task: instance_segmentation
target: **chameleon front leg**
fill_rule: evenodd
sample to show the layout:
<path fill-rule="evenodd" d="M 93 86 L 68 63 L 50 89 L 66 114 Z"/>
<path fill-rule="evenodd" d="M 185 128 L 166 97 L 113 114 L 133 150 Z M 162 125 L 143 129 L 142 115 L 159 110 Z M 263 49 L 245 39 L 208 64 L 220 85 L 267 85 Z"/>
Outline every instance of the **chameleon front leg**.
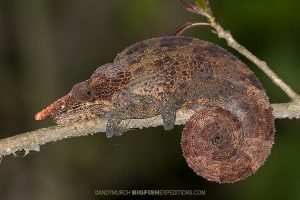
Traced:
<path fill-rule="evenodd" d="M 125 129 L 126 128 L 120 125 L 122 121 L 122 119 L 110 117 L 108 120 L 106 127 L 106 134 L 107 138 L 111 138 L 113 136 L 120 136 L 124 133 Z"/>
<path fill-rule="evenodd" d="M 134 94 L 129 91 L 123 91 L 113 96 L 112 101 L 112 109 L 108 115 L 108 120 L 106 128 L 106 137 L 118 136 L 122 135 L 126 130 L 126 126 L 121 125 L 122 120 L 131 119 L 139 119 L 151 117 L 151 115 L 154 116 L 152 108 L 156 107 L 152 105 L 153 101 L 153 97 L 148 97 L 152 99 L 150 99 L 142 95 L 138 95 Z"/>

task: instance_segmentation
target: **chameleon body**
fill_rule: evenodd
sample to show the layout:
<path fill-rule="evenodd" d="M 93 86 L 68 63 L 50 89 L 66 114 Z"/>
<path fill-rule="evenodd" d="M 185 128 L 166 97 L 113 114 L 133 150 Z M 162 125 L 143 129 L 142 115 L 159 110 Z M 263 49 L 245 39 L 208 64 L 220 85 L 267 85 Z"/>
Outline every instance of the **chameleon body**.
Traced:
<path fill-rule="evenodd" d="M 163 119 L 164 130 L 169 130 L 174 127 L 176 118 L 176 111 L 181 108 L 194 109 L 196 112 L 187 123 L 182 140 L 183 151 L 189 165 L 198 174 L 210 180 L 220 182 L 232 182 L 243 179 L 257 170 L 262 165 L 269 154 L 273 143 L 274 133 L 274 120 L 270 104 L 262 86 L 252 72 L 240 61 L 234 56 L 223 49 L 211 43 L 188 37 L 176 36 L 168 36 L 164 37 L 154 38 L 133 44 L 117 55 L 113 62 L 99 67 L 90 78 L 75 85 L 69 93 L 37 114 L 36 119 L 41 120 L 51 115 L 56 123 L 61 124 L 99 117 L 108 118 L 106 133 L 108 138 L 114 135 L 121 135 L 126 129 L 120 125 L 123 119 L 141 119 L 161 115 Z M 203 157 L 204 153 L 197 150 L 195 138 L 201 139 L 200 146 L 207 143 L 207 148 L 212 148 L 210 158 Z M 232 164 L 230 170 L 223 166 L 229 165 L 229 159 Z M 243 159 L 233 157 L 243 156 Z M 197 158 L 201 161 L 192 161 Z"/>

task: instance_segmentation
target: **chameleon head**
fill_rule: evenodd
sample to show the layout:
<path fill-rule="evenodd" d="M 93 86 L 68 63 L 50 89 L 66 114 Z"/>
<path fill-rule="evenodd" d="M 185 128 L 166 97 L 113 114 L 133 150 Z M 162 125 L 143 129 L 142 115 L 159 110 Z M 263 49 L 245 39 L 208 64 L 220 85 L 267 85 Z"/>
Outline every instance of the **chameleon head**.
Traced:
<path fill-rule="evenodd" d="M 99 99 L 95 92 L 97 88 L 94 87 L 93 81 L 90 79 L 79 83 L 74 86 L 69 93 L 56 101 L 35 115 L 35 120 L 43 120 L 50 115 L 57 124 L 63 124 L 78 121 L 84 119 L 88 119 L 95 118 L 98 116 L 104 116 L 107 112 L 109 108 L 109 103 L 101 98 Z M 97 83 L 101 82 L 99 79 Z"/>

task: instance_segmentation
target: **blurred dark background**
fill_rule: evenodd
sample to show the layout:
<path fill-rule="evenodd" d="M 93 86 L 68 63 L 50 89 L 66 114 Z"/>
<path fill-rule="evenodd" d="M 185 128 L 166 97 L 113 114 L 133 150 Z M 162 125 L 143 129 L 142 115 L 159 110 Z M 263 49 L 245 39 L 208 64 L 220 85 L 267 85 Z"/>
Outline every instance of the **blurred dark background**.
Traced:
<path fill-rule="evenodd" d="M 75 0 L 29 0 L 25 1 L 11 0 L 0 0 L 0 85 L 1 89 L 0 108 L 0 138 L 4 138 L 15 134 L 53 125 L 52 120 L 35 121 L 34 116 L 37 111 L 68 92 L 75 83 L 87 79 L 98 66 L 112 61 L 115 55 L 128 45 L 147 38 L 169 34 L 177 25 L 190 21 L 202 21 L 201 17 L 188 12 L 181 8 L 177 0 L 87 0 L 83 1 Z M 18 157 L 9 156 L 3 159 L 0 165 L 0 199 L 29 199 L 33 200 L 46 199 L 96 199 L 104 196 L 94 196 L 94 190 L 105 189 L 199 189 L 206 190 L 206 195 L 198 198 L 213 199 L 300 199 L 299 143 L 300 137 L 300 120 L 276 119 L 276 142 L 269 158 L 263 167 L 254 175 L 239 183 L 222 185 L 209 182 L 195 174 L 187 165 L 182 155 L 180 144 L 182 126 L 177 126 L 173 131 L 165 132 L 162 127 L 131 131 L 121 137 L 106 138 L 104 133 L 91 136 L 71 139 L 44 145 L 39 153 L 31 153 L 23 159 L 21 152 Z M 300 72 L 299 62 L 300 42 L 300 16 L 298 0 L 226 0 L 211 2 L 214 14 L 224 27 L 230 30 L 234 37 L 260 58 L 266 60 L 271 67 L 298 92 L 300 92 L 299 76 Z M 238 55 L 253 70 L 262 82 L 272 102 L 288 102 L 287 96 L 250 62 Z M 185 34 L 216 43 L 237 54 L 234 50 L 229 49 L 223 40 L 219 39 L 206 28 L 197 27 L 190 30 Z"/>

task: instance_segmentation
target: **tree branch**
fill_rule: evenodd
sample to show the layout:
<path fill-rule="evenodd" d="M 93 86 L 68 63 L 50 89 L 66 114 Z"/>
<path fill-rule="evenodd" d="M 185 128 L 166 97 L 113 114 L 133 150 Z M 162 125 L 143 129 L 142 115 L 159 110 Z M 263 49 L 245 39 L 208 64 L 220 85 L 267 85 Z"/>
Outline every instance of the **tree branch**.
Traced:
<path fill-rule="evenodd" d="M 85 121 L 64 125 L 53 126 L 48 128 L 44 128 L 14 136 L 0 140 L 0 162 L 2 157 L 12 154 L 14 155 L 18 151 L 24 150 L 26 156 L 31 151 L 39 151 L 40 146 L 49 142 L 53 142 L 68 138 L 89 135 L 100 132 L 105 132 L 107 119 L 95 119 L 93 120 Z M 187 23 L 176 30 L 173 34 L 181 34 L 190 27 L 202 25 L 209 25 L 213 27 L 220 38 L 223 38 L 227 41 L 228 45 L 235 49 L 254 63 L 265 73 L 271 78 L 273 82 L 283 90 L 294 102 L 288 103 L 272 104 L 273 110 L 273 115 L 277 118 L 293 118 L 300 119 L 300 99 L 298 94 L 294 91 L 270 69 L 266 63 L 255 56 L 244 47 L 237 42 L 228 31 L 226 31 L 218 24 L 213 16 L 207 0 L 202 0 L 203 2 L 198 4 L 204 6 L 203 8 L 183 2 L 183 6 L 190 11 L 204 16 L 208 19 L 209 23 Z M 160 126 L 164 124 L 160 115 L 155 117 L 144 119 L 135 119 L 125 120 L 121 123 L 126 123 L 126 127 L 130 129 L 152 127 Z M 186 123 L 186 122 L 195 111 L 182 109 L 177 112 L 176 123 L 177 125 Z"/>
<path fill-rule="evenodd" d="M 10 137 L 0 140 L 0 158 L 12 154 L 16 155 L 14 154 L 18 151 L 24 150 L 26 155 L 31 151 L 40 151 L 40 145 L 65 139 L 75 137 L 91 135 L 95 133 L 104 132 L 106 127 L 107 119 L 95 119 L 93 120 L 88 120 L 70 124 L 64 125 L 60 125 L 44 128 L 21 134 Z M 273 113 L 276 118 L 300 118 L 300 103 L 284 103 L 282 104 L 273 104 Z M 132 129 L 162 126 L 163 122 L 160 115 L 151 118 L 143 119 L 135 119 L 125 120 L 121 122 L 126 124 L 127 129 Z M 177 112 L 176 121 L 176 125 L 186 124 L 186 122 L 194 112 L 193 110 L 182 109 Z"/>

